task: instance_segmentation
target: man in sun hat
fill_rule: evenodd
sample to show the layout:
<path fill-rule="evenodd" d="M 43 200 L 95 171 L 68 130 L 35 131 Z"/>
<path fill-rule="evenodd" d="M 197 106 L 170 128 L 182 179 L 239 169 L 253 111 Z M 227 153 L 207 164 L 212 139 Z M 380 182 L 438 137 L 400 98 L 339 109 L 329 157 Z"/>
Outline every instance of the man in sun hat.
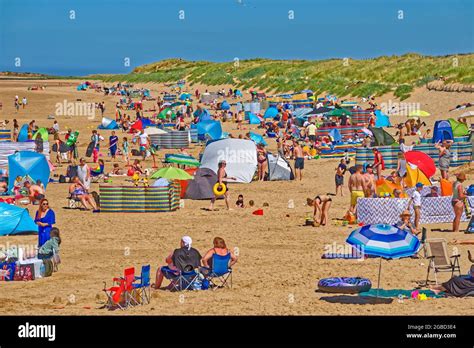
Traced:
<path fill-rule="evenodd" d="M 413 205 L 415 216 L 415 227 L 419 232 L 419 223 L 421 215 L 421 207 L 422 203 L 421 196 L 421 192 L 424 186 L 422 183 L 418 182 L 415 187 L 416 187 L 415 191 L 414 191 L 408 204 L 408 208 L 412 203 Z"/>
<path fill-rule="evenodd" d="M 156 281 L 154 285 L 154 289 L 159 289 L 165 276 L 170 279 L 178 276 L 180 272 L 188 272 L 199 267 L 202 257 L 198 250 L 192 247 L 192 238 L 189 236 L 183 236 L 180 242 L 180 248 L 174 250 L 166 259 L 167 266 L 160 267 L 156 274 Z"/>
<path fill-rule="evenodd" d="M 400 216 L 400 221 L 394 226 L 396 226 L 400 229 L 405 230 L 415 235 L 419 233 L 413 226 L 410 220 L 412 214 L 408 211 L 410 210 L 404 210 Z"/>

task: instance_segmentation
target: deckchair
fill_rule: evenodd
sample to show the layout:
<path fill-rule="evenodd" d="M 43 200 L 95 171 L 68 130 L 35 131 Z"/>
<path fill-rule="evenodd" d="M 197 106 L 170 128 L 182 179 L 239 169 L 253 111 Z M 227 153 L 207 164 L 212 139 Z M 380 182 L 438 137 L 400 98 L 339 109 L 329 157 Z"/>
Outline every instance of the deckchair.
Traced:
<path fill-rule="evenodd" d="M 118 285 L 113 286 L 109 288 L 106 287 L 106 282 L 104 282 L 104 286 L 103 290 L 107 297 L 107 302 L 105 306 L 109 310 L 117 308 L 124 310 L 126 309 L 125 297 L 126 290 L 125 285 L 125 281 L 121 280 Z"/>
<path fill-rule="evenodd" d="M 223 256 L 214 253 L 212 257 L 212 268 L 203 267 L 204 272 L 202 273 L 207 273 L 206 278 L 212 285 L 213 290 L 225 287 L 232 288 L 232 269 L 228 266 L 231 259 L 231 255 L 229 252 L 227 255 Z"/>
<path fill-rule="evenodd" d="M 132 286 L 135 291 L 137 296 L 140 300 L 140 304 L 149 304 L 151 296 L 150 275 L 150 265 L 142 266 L 142 267 L 140 276 L 135 276 L 135 281 L 139 281 L 139 283 L 133 283 Z"/>
<path fill-rule="evenodd" d="M 425 284 L 427 285 L 430 281 L 429 278 L 431 270 L 434 270 L 435 283 L 438 284 L 437 273 L 442 272 L 451 272 L 451 277 L 453 277 L 455 272 L 460 273 L 459 254 L 449 256 L 447 249 L 447 243 L 446 239 L 442 238 L 434 238 L 432 239 L 427 239 L 424 244 L 425 256 L 429 261 L 426 280 Z"/>
<path fill-rule="evenodd" d="M 168 289 L 172 291 L 192 290 L 194 284 L 199 278 L 199 274 L 193 269 L 189 271 L 185 271 L 173 270 L 167 267 L 163 267 L 161 270 L 163 274 L 166 279 L 170 280 L 170 284 L 168 285 Z"/>

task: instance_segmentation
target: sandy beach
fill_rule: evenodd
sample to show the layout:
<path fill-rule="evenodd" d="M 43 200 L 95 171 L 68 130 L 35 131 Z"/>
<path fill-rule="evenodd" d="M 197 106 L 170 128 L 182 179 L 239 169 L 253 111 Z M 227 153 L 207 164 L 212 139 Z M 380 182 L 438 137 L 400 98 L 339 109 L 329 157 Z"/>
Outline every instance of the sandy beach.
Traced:
<path fill-rule="evenodd" d="M 334 174 L 338 159 L 306 160 L 302 181 L 256 182 L 232 185 L 231 202 L 235 201 L 238 194 L 244 194 L 245 203 L 253 199 L 256 208 L 263 207 L 264 216 L 252 216 L 253 207 L 226 211 L 223 201 L 216 202 L 217 212 L 204 211 L 210 202 L 185 200 L 185 207 L 175 212 L 150 214 L 127 214 L 97 213 L 66 209 L 68 184 L 49 184 L 47 196 L 54 211 L 62 239 L 60 269 L 50 277 L 28 282 L 1 282 L 0 287 L 0 315 L 165 315 L 459 315 L 472 315 L 474 298 L 446 298 L 424 301 L 406 300 L 389 304 L 370 305 L 329 303 L 321 299 L 332 295 L 315 292 L 319 278 L 336 276 L 359 276 L 369 278 L 376 287 L 379 259 L 353 260 L 325 260 L 320 258 L 328 245 L 342 245 L 354 226 L 336 226 L 333 222 L 323 227 L 304 226 L 305 219 L 313 210 L 306 205 L 306 198 L 335 191 Z M 234 268 L 233 289 L 172 293 L 168 291 L 153 291 L 151 305 L 111 312 L 101 308 L 105 299 L 102 290 L 104 280 L 109 286 L 113 277 L 121 275 L 125 267 L 134 266 L 138 271 L 142 265 L 151 264 L 153 276 L 173 249 L 177 248 L 182 235 L 190 235 L 194 241 L 193 246 L 203 254 L 212 247 L 213 238 L 220 235 L 240 256 Z M 105 101 L 106 109 L 104 116 L 114 118 L 117 96 L 107 96 L 90 90 L 78 92 L 74 86 L 83 81 L 51 80 L 0 80 L 0 100 L 3 104 L 0 120 L 16 118 L 20 125 L 34 119 L 39 127 L 51 127 L 53 121 L 46 118 L 55 112 L 55 104 L 66 101 L 98 102 Z M 435 120 L 458 116 L 466 110 L 449 112 L 455 105 L 473 101 L 472 93 L 427 91 L 424 87 L 415 90 L 405 103 L 420 103 L 421 109 L 432 113 L 425 121 L 431 130 Z M 381 288 L 413 290 L 417 282 L 425 279 L 428 262 L 425 258 L 382 261 Z M 79 130 L 79 155 L 83 156 L 92 130 L 100 124 L 101 116 L 89 121 L 86 116 L 56 117 L 62 132 L 70 127 Z M 342 218 L 349 207 L 349 191 L 344 186 L 345 197 L 334 197 L 329 218 Z M 37 235 L 0 237 L 0 245 L 13 244 L 33 245 L 37 243 Z M 472 235 L 461 233 L 429 232 L 429 238 L 445 238 L 449 241 L 472 239 Z M 236 131 L 236 123 L 224 122 L 222 128 L 236 136 L 252 130 L 261 134 L 257 127 L 245 124 L 244 130 Z M 471 265 L 467 257 L 468 246 L 459 245 L 461 269 L 465 275 Z M 151 90 L 152 97 L 166 90 L 163 84 L 134 84 Z M 15 114 L 14 96 L 28 97 L 28 106 Z M 391 93 L 377 98 L 379 104 L 396 100 Z M 193 143 L 188 152 L 196 156 L 203 149 Z M 208 89 L 213 92 L 217 87 L 193 86 L 189 91 Z M 450 228 L 450 224 L 429 224 L 426 228 Z M 45 90 L 26 90 L 31 85 L 47 85 Z M 393 116 L 392 125 L 405 120 L 406 116 Z M 112 168 L 112 161 L 104 154 L 107 172 Z M 65 164 L 55 170 L 54 174 L 64 174 L 66 169 Z M 275 140 L 269 140 L 269 151 L 276 151 Z M 465 186 L 474 183 L 472 168 Z M 153 107 L 154 101 L 144 102 L 144 110 Z M 449 272 L 439 275 L 443 282 L 450 278 Z M 294 200 L 295 209 L 288 209 L 288 200 Z M 107 140 L 111 131 L 100 131 Z M 167 151 L 161 149 L 158 158 L 162 159 Z M 113 183 L 121 183 L 125 179 L 113 178 Z M 37 208 L 30 205 L 29 209 L 31 216 Z M 144 167 L 151 168 L 151 160 L 147 160 Z M 98 184 L 92 184 L 92 190 L 98 191 Z M 126 134 L 116 131 L 120 139 Z"/>

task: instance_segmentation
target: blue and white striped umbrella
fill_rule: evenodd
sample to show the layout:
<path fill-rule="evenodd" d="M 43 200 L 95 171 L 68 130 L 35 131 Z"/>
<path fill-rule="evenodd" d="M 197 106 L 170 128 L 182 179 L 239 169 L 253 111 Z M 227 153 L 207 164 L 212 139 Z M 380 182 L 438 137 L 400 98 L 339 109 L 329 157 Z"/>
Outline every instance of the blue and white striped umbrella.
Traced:
<path fill-rule="evenodd" d="M 367 225 L 357 229 L 352 232 L 346 241 L 348 243 L 362 250 L 364 254 L 393 259 L 412 256 L 417 252 L 420 246 L 420 243 L 417 237 L 405 230 L 400 229 L 395 226 L 383 224 L 376 224 L 372 225 Z"/>

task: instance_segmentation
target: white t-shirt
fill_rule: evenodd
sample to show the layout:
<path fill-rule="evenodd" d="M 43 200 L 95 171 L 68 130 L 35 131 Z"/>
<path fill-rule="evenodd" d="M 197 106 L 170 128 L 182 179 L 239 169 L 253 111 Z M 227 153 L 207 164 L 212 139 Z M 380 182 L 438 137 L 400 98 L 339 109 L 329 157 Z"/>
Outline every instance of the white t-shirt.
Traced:
<path fill-rule="evenodd" d="M 144 133 L 142 134 L 140 134 L 139 137 L 140 141 L 139 139 L 140 146 L 141 145 L 143 146 L 148 144 L 148 134 Z"/>
<path fill-rule="evenodd" d="M 419 191 L 415 190 L 411 197 L 413 201 L 413 205 L 416 206 L 421 206 L 421 195 Z"/>
<path fill-rule="evenodd" d="M 59 132 L 59 125 L 60 124 L 56 123 L 54 124 L 53 125 L 53 129 L 57 132 Z"/>
<path fill-rule="evenodd" d="M 312 135 L 310 136 L 316 135 L 316 132 L 317 128 L 314 124 L 310 124 L 307 128 L 308 135 Z"/>

